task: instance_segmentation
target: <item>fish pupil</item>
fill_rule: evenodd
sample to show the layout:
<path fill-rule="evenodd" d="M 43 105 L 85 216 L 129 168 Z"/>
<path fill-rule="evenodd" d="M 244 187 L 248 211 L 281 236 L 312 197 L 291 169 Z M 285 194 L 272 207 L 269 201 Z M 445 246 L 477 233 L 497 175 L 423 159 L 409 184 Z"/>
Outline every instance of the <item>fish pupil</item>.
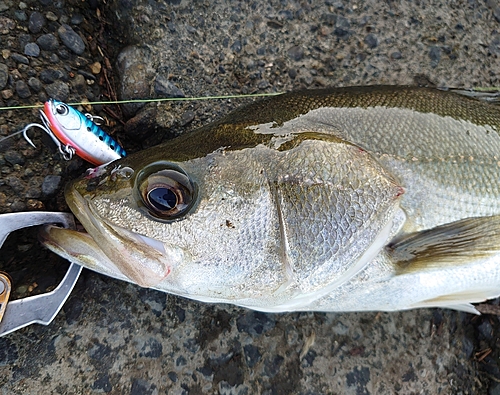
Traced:
<path fill-rule="evenodd" d="M 171 210 L 176 207 L 177 203 L 177 197 L 175 193 L 170 189 L 164 187 L 160 187 L 154 189 L 149 192 L 148 199 L 153 206 L 157 209 L 161 211 L 167 211 Z"/>

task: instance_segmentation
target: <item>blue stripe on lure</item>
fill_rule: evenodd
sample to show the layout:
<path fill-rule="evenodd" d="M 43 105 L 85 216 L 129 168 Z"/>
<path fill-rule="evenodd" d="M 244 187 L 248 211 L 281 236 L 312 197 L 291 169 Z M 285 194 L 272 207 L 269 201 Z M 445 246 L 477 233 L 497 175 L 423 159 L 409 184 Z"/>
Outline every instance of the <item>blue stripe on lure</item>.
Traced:
<path fill-rule="evenodd" d="M 127 156 L 125 150 L 111 137 L 100 128 L 97 124 L 93 122 L 94 117 L 89 114 L 84 114 L 62 102 L 50 98 L 44 105 L 43 109 L 40 113 L 44 127 L 37 124 L 31 124 L 26 126 L 24 130 L 24 136 L 31 145 L 35 146 L 28 137 L 26 133 L 29 127 L 34 126 L 41 127 L 52 139 L 56 144 L 65 159 L 69 160 L 75 154 L 87 161 L 97 166 L 113 161 L 122 157 Z"/>

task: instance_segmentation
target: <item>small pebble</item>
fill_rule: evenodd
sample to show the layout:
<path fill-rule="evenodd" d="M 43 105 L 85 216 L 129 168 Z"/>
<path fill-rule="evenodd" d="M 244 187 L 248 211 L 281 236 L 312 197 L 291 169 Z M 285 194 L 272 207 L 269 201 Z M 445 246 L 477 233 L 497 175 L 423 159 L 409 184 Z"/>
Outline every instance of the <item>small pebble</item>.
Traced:
<path fill-rule="evenodd" d="M 22 33 L 18 35 L 19 47 L 24 49 L 24 48 L 28 43 L 33 42 L 33 39 L 31 34 L 26 34 Z"/>
<path fill-rule="evenodd" d="M 267 80 L 263 80 L 259 82 L 257 86 L 260 89 L 265 89 L 269 87 L 270 85 L 269 81 Z"/>
<path fill-rule="evenodd" d="M 15 29 L 16 25 L 16 22 L 13 20 L 9 18 L 2 16 L 0 16 L 0 34 L 9 34 L 11 30 Z"/>
<path fill-rule="evenodd" d="M 25 56 L 17 53 L 13 53 L 12 52 L 11 57 L 15 62 L 28 65 L 29 63 L 29 59 Z"/>
<path fill-rule="evenodd" d="M 96 79 L 95 75 L 84 70 L 79 69 L 77 72 L 77 73 L 81 75 L 85 78 L 89 80 L 91 80 L 95 81 Z"/>
<path fill-rule="evenodd" d="M 67 81 L 68 77 L 66 73 L 62 70 L 56 69 L 45 69 L 40 72 L 40 80 L 45 83 L 48 84 L 52 83 L 58 80 Z"/>
<path fill-rule="evenodd" d="M 15 291 L 16 293 L 20 295 L 24 295 L 27 291 L 28 289 L 28 285 L 22 285 L 18 287 L 17 287 Z"/>
<path fill-rule="evenodd" d="M 437 46 L 431 46 L 429 52 L 429 56 L 431 60 L 431 65 L 432 67 L 436 67 L 438 64 L 440 60 L 441 56 L 441 48 Z"/>
<path fill-rule="evenodd" d="M 24 54 L 28 56 L 38 57 L 40 54 L 40 47 L 35 43 L 28 43 L 24 48 Z"/>
<path fill-rule="evenodd" d="M 14 212 L 26 211 L 26 204 L 21 200 L 15 200 L 10 207 L 13 213 Z"/>
<path fill-rule="evenodd" d="M 13 176 L 7 178 L 7 185 L 9 185 L 16 194 L 19 194 L 23 192 L 25 188 L 25 184 L 17 177 Z"/>
<path fill-rule="evenodd" d="M 57 52 L 58 56 L 62 59 L 66 60 L 69 59 L 70 55 L 66 48 L 59 48 L 59 50 Z"/>
<path fill-rule="evenodd" d="M 396 52 L 391 53 L 390 57 L 395 60 L 401 59 L 402 58 L 402 54 L 398 51 L 394 51 Z"/>
<path fill-rule="evenodd" d="M 291 59 L 295 61 L 299 61 L 303 59 L 304 55 L 304 51 L 302 47 L 300 46 L 294 46 L 288 49 L 288 55 Z"/>
<path fill-rule="evenodd" d="M 56 16 L 53 12 L 49 11 L 48 13 L 47 11 L 46 18 L 47 20 L 54 21 L 54 22 L 58 20 L 57 14 Z"/>
<path fill-rule="evenodd" d="M 11 99 L 13 95 L 13 91 L 9 89 L 8 89 L 1 91 L 1 97 L 6 100 Z"/>
<path fill-rule="evenodd" d="M 30 32 L 35 34 L 39 33 L 46 24 L 46 20 L 44 16 L 39 12 L 36 11 L 31 14 L 29 19 L 28 28 Z"/>
<path fill-rule="evenodd" d="M 102 68 L 101 63 L 97 62 L 95 62 L 89 66 L 91 70 L 91 71 L 94 75 L 98 75 L 101 71 Z"/>
<path fill-rule="evenodd" d="M 19 97 L 24 99 L 30 97 L 31 95 L 31 93 L 27 84 L 22 80 L 17 80 L 15 85 L 16 93 L 17 93 Z"/>
<path fill-rule="evenodd" d="M 76 54 L 81 55 L 85 50 L 85 45 L 82 39 L 70 26 L 66 24 L 62 24 L 58 29 L 58 33 L 59 37 L 65 46 Z"/>
<path fill-rule="evenodd" d="M 80 14 L 76 14 L 72 16 L 70 22 L 74 25 L 78 25 L 82 23 L 84 19 L 82 15 Z"/>
<path fill-rule="evenodd" d="M 237 40 L 231 45 L 231 49 L 232 51 L 237 53 L 241 52 L 242 49 L 242 45 L 240 40 Z"/>
<path fill-rule="evenodd" d="M 5 151 L 4 158 L 5 160 L 12 165 L 13 165 L 17 164 L 22 166 L 25 162 L 25 158 L 17 151 L 11 150 L 6 152 Z"/>
<path fill-rule="evenodd" d="M 60 81 L 56 81 L 52 83 L 45 86 L 45 90 L 48 96 L 57 100 L 65 102 L 68 99 L 69 95 L 69 85 L 64 82 Z"/>
<path fill-rule="evenodd" d="M 57 49 L 59 47 L 59 43 L 57 37 L 50 33 L 49 34 L 45 34 L 40 36 L 36 41 L 42 50 L 52 51 Z"/>
<path fill-rule="evenodd" d="M 167 78 L 160 74 L 156 78 L 154 86 L 155 93 L 161 97 L 165 97 L 176 98 L 185 97 L 185 95 L 182 90 L 181 90 L 173 83 L 167 79 Z"/>
<path fill-rule="evenodd" d="M 44 178 L 44 180 L 42 184 L 42 193 L 44 196 L 48 196 L 53 194 L 58 190 L 61 180 L 61 176 L 49 175 Z"/>
<path fill-rule="evenodd" d="M 40 80 L 38 78 L 34 77 L 30 77 L 28 80 L 28 86 L 36 92 L 40 92 L 42 88 L 42 84 Z"/>
<path fill-rule="evenodd" d="M 14 13 L 15 17 L 20 21 L 26 21 L 28 18 L 26 12 L 22 10 L 16 10 Z"/>
<path fill-rule="evenodd" d="M 180 126 L 184 127 L 185 126 L 193 121 L 195 117 L 195 113 L 193 111 L 189 110 L 183 113 L 179 122 L 180 124 Z"/>
<path fill-rule="evenodd" d="M 8 66 L 2 63 L 0 63 L 0 89 L 4 89 L 7 84 L 9 75 L 8 72 Z"/>
<path fill-rule="evenodd" d="M 376 48 L 378 45 L 378 38 L 375 34 L 371 33 L 364 38 L 364 43 L 371 49 Z"/>
<path fill-rule="evenodd" d="M 77 74 L 71 82 L 71 83 L 73 87 L 78 93 L 82 94 L 85 92 L 86 86 L 86 81 L 83 75 L 79 74 Z"/>
<path fill-rule="evenodd" d="M 59 56 L 58 58 L 57 54 L 53 53 L 49 56 L 49 60 L 50 62 L 56 64 L 54 63 L 59 63 Z"/>

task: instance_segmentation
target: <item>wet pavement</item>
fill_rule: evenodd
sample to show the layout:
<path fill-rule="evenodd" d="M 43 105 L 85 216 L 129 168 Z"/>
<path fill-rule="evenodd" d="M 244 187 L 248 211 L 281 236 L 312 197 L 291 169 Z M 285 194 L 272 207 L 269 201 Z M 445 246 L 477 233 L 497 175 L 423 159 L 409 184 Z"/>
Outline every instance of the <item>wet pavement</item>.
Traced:
<path fill-rule="evenodd" d="M 328 86 L 433 83 L 439 86 L 464 88 L 500 86 L 500 9 L 494 1 L 418 2 L 268 1 L 239 2 L 170 0 L 164 1 L 117 0 L 108 2 L 60 0 L 52 1 L 0 1 L 0 105 L 15 106 L 42 102 L 51 96 L 70 102 L 119 98 L 145 98 L 259 93 Z M 500 394 L 497 341 L 500 326 L 497 316 L 478 316 L 438 309 L 390 313 L 325 314 L 321 313 L 265 314 L 230 306 L 197 303 L 84 271 L 67 304 L 49 327 L 34 325 L 0 339 L 0 393 L 7 394 L 357 394 Z M 40 133 L 34 132 L 35 150 L 18 137 L 0 143 L 0 211 L 67 210 L 62 194 L 65 183 L 89 167 L 78 159 L 66 163 L 42 144 Z M 106 117 L 109 123 L 103 126 L 132 153 L 211 121 L 250 99 L 227 99 L 124 106 L 93 106 L 89 111 Z M 9 240 L 0 257 L 0 268 L 12 274 L 16 298 L 51 289 L 63 275 L 67 263 L 37 245 L 36 231 L 24 231 Z M 38 119 L 35 110 L 0 110 L 0 135 L 5 136 Z"/>

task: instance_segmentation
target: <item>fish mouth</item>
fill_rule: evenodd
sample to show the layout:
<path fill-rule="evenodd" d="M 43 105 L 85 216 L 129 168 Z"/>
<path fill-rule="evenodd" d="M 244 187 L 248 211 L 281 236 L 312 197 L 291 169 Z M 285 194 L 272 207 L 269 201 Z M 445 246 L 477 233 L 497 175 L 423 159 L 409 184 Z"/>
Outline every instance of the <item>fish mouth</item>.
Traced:
<path fill-rule="evenodd" d="M 99 215 L 91 200 L 81 195 L 72 183 L 66 190 L 66 200 L 71 210 L 83 226 L 87 232 L 71 230 L 49 225 L 44 227 L 40 234 L 40 240 L 47 248 L 73 262 L 115 278 L 135 283 L 145 287 L 154 287 L 164 280 L 171 272 L 172 263 L 169 259 L 164 244 L 158 240 L 132 232 L 115 224 Z"/>

